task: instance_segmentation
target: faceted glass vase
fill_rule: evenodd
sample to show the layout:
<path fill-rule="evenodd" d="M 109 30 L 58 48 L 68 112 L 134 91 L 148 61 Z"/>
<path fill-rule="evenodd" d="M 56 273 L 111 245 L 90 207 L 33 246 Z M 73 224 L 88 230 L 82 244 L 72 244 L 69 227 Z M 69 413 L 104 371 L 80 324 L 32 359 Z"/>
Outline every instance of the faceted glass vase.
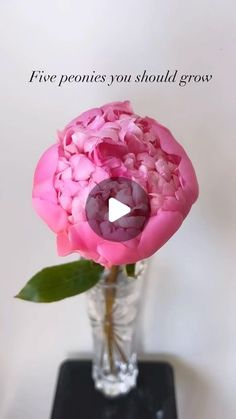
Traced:
<path fill-rule="evenodd" d="M 101 279 L 96 286 L 92 288 L 87 292 L 88 302 L 88 313 L 92 329 L 94 349 L 94 356 L 92 373 L 96 389 L 100 390 L 105 395 L 109 397 L 114 397 L 125 394 L 135 387 L 138 373 L 135 339 L 135 329 L 139 305 L 142 283 L 142 279 L 146 270 L 146 261 L 141 261 L 136 264 L 135 271 L 135 277 L 128 276 L 124 266 L 114 267 L 110 270 L 105 270 Z"/>

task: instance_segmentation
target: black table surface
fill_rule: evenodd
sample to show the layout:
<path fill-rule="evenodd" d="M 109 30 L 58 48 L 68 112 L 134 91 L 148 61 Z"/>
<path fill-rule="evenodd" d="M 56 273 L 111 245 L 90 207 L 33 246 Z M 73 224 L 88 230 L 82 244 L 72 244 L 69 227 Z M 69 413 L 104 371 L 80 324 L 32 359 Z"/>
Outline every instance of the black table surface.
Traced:
<path fill-rule="evenodd" d="M 177 419 L 173 370 L 170 364 L 162 362 L 140 362 L 137 388 L 133 389 L 128 395 L 123 396 L 113 399 L 108 399 L 95 389 L 93 381 L 91 377 L 91 361 L 67 360 L 62 364 L 60 368 L 57 386 L 51 419 Z"/>

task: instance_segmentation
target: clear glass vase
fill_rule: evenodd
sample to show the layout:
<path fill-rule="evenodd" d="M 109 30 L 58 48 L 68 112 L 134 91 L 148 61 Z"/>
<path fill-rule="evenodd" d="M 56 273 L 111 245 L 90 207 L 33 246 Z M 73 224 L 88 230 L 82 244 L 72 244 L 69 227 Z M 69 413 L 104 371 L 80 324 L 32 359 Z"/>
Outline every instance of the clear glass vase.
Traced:
<path fill-rule="evenodd" d="M 146 268 L 146 261 L 141 261 L 136 264 L 135 271 L 135 277 L 128 276 L 123 266 L 118 266 L 114 267 L 110 270 L 105 270 L 103 276 L 97 285 L 87 292 L 88 298 L 88 313 L 92 327 L 94 350 L 93 368 L 92 373 L 96 388 L 103 392 L 106 396 L 115 397 L 126 393 L 135 386 L 138 374 L 137 359 L 135 348 L 135 328 L 141 291 L 142 281 Z"/>

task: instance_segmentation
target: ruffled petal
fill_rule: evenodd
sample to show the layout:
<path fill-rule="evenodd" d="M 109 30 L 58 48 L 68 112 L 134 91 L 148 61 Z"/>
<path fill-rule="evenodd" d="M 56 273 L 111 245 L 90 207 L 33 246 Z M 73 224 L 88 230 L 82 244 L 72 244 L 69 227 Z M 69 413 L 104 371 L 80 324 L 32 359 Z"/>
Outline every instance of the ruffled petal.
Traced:
<path fill-rule="evenodd" d="M 190 209 L 192 204 L 197 200 L 199 192 L 199 188 L 195 172 L 192 164 L 185 151 L 181 145 L 177 142 L 169 130 L 165 127 L 158 123 L 154 120 L 152 120 L 154 126 L 155 126 L 160 142 L 161 148 L 167 153 L 179 156 L 181 160 L 178 167 L 182 180 L 183 188 L 187 194 L 190 202 Z"/>

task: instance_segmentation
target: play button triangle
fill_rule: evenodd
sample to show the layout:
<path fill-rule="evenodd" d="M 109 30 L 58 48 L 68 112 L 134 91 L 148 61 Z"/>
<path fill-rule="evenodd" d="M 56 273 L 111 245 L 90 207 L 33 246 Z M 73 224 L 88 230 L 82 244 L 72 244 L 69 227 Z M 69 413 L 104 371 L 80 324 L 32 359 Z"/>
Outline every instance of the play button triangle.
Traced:
<path fill-rule="evenodd" d="M 113 222 L 126 215 L 130 213 L 131 211 L 130 207 L 126 205 L 114 198 L 110 198 L 108 204 L 108 218 L 110 222 Z"/>

